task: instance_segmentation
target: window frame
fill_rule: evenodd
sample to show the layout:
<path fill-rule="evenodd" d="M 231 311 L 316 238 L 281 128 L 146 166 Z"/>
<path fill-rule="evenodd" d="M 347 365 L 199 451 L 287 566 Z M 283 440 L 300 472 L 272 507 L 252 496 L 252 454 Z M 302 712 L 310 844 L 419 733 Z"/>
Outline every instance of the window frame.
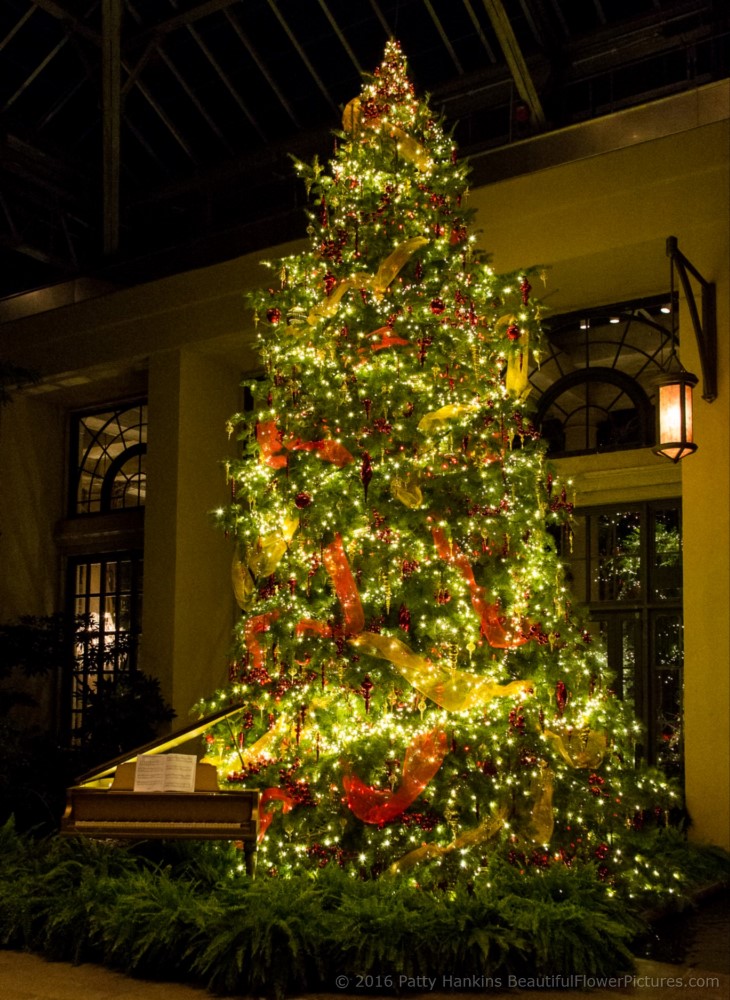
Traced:
<path fill-rule="evenodd" d="M 142 550 L 124 550 L 73 555 L 68 558 L 66 568 L 66 604 L 68 619 L 73 625 L 69 639 L 68 673 L 63 688 L 62 706 L 63 734 L 68 745 L 79 744 L 85 715 L 90 705 L 89 692 L 95 690 L 100 680 L 117 680 L 121 677 L 130 676 L 137 670 L 139 644 L 142 633 L 142 613 L 144 558 Z M 103 627 L 104 615 L 100 609 L 110 597 L 117 600 L 126 593 L 129 597 L 129 628 L 108 630 Z M 87 589 L 82 593 L 78 592 L 76 583 L 79 566 L 99 564 L 99 587 L 98 594 Z M 130 562 L 130 583 L 127 591 L 117 587 L 113 590 L 106 585 L 108 566 L 115 563 L 117 567 L 123 562 Z M 92 614 L 97 614 L 99 622 L 98 638 L 89 638 L 90 631 L 87 627 Z M 103 651 L 94 665 L 88 654 L 88 649 L 96 641 Z M 91 600 L 98 598 L 99 608 L 95 611 L 89 611 Z M 119 641 L 120 635 L 129 640 L 125 649 Z M 84 600 L 85 608 L 81 612 L 78 606 L 79 600 Z M 106 669 L 107 657 L 111 657 L 112 669 Z M 80 639 L 85 647 L 84 652 L 79 652 Z M 114 637 L 111 643 L 103 641 L 106 637 Z"/>
<path fill-rule="evenodd" d="M 653 446 L 656 438 L 655 399 L 654 379 L 661 374 L 663 362 L 675 339 L 666 310 L 677 309 L 669 295 L 659 295 L 589 308 L 555 316 L 543 321 L 547 349 L 530 371 L 529 377 L 533 392 L 534 424 L 544 430 L 550 459 L 561 459 L 584 455 L 609 453 Z M 601 441 L 600 428 L 608 424 L 612 414 L 635 414 L 637 430 L 628 441 Z M 551 415 L 549 411 L 564 395 L 585 389 L 585 399 L 568 409 L 558 406 L 564 413 Z M 616 390 L 616 397 L 608 404 L 590 401 L 591 388 L 610 386 Z M 596 423 L 587 418 L 580 424 L 571 425 L 571 418 L 582 410 L 587 412 L 604 411 L 606 420 Z M 561 425 L 562 446 L 556 447 L 551 443 L 549 427 L 553 423 Z M 567 429 L 571 428 L 583 438 L 583 445 L 566 447 Z M 615 406 L 624 397 L 633 404 L 628 408 Z"/>
<path fill-rule="evenodd" d="M 659 499 L 627 501 L 576 507 L 574 519 L 584 519 L 586 557 L 582 560 L 583 580 L 574 572 L 574 595 L 584 608 L 592 628 L 603 635 L 609 669 L 615 678 L 615 691 L 621 697 L 625 697 L 628 677 L 624 657 L 625 624 L 631 624 L 635 639 L 630 695 L 636 714 L 643 726 L 643 736 L 639 746 L 639 755 L 652 765 L 663 767 L 660 753 L 659 712 L 662 706 L 660 691 L 663 673 L 674 674 L 678 698 L 678 735 L 676 747 L 676 766 L 666 768 L 679 776 L 683 773 L 683 683 L 684 671 L 683 648 L 683 595 L 681 588 L 678 596 L 660 597 L 656 589 L 657 557 L 657 515 L 663 510 L 677 510 L 680 557 L 682 549 L 682 500 L 677 496 Z M 594 554 L 591 533 L 598 528 L 598 520 L 601 516 L 635 512 L 639 514 L 640 533 L 638 561 L 639 573 L 639 594 L 627 599 L 603 599 L 593 594 L 593 575 L 598 564 L 598 551 Z M 658 620 L 663 614 L 675 617 L 678 637 L 676 667 L 670 669 L 659 662 Z M 571 570 L 575 569 L 577 561 L 563 551 L 563 561 Z"/>
<path fill-rule="evenodd" d="M 87 518 L 118 514 L 124 511 L 144 509 L 144 502 L 116 507 L 112 505 L 114 485 L 119 471 L 130 458 L 142 458 L 147 452 L 146 430 L 148 426 L 148 400 L 146 394 L 109 402 L 71 411 L 68 439 L 69 464 L 68 468 L 67 517 L 71 519 L 80 518 Z M 101 480 L 101 486 L 98 499 L 99 507 L 95 510 L 82 510 L 78 495 L 79 486 L 84 470 L 80 448 L 81 427 L 84 420 L 97 415 L 110 413 L 116 416 L 138 408 L 145 408 L 145 418 L 143 426 L 145 430 L 145 441 L 136 440 L 111 460 Z"/>

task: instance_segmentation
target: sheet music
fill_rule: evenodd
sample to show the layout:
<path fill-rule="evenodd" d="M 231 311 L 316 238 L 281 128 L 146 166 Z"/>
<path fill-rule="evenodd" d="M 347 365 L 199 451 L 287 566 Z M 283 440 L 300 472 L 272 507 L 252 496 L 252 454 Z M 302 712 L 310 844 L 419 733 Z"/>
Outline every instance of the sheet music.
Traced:
<path fill-rule="evenodd" d="M 179 754 L 144 754 L 137 757 L 135 772 L 134 791 L 171 791 L 194 792 L 195 786 L 197 755 Z"/>

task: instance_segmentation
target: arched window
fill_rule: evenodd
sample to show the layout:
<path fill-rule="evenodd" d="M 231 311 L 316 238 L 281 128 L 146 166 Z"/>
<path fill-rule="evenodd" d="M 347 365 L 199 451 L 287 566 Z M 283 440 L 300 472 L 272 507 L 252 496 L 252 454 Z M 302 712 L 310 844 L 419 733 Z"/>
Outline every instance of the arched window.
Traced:
<path fill-rule="evenodd" d="M 71 499 L 71 515 L 95 514 L 144 507 L 146 488 L 147 404 L 140 401 L 115 408 L 75 415 L 76 466 L 73 477 L 74 487 Z"/>
<path fill-rule="evenodd" d="M 651 446 L 655 439 L 654 413 L 655 379 L 670 348 L 671 334 L 664 314 L 669 306 L 667 296 L 659 298 L 619 304 L 557 317 L 544 323 L 551 351 L 530 374 L 536 407 L 534 422 L 541 429 L 552 457 Z"/>

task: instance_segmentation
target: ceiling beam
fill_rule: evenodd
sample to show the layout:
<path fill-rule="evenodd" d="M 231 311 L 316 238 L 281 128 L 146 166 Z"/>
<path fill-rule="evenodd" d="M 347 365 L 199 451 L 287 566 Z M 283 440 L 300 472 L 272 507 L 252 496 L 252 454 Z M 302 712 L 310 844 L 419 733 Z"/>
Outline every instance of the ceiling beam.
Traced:
<path fill-rule="evenodd" d="M 346 39 L 338 23 L 332 14 L 324 0 L 318 0 L 320 6 L 329 23 L 345 51 L 349 57 L 359 75 L 363 76 L 363 71 L 355 54 Z"/>
<path fill-rule="evenodd" d="M 17 90 L 10 96 L 1 110 L 5 113 L 27 89 L 32 83 L 43 71 L 48 64 L 54 59 L 57 54 L 67 43 L 69 39 L 70 35 L 64 35 L 56 44 L 40 63 L 33 70 Z"/>
<path fill-rule="evenodd" d="M 115 253 L 119 247 L 120 209 L 120 171 L 121 73 L 120 45 L 122 0 L 102 0 L 102 103 L 103 187 L 103 252 L 106 257 Z"/>
<path fill-rule="evenodd" d="M 242 29 L 237 19 L 231 11 L 227 9 L 225 16 L 228 22 L 247 51 L 261 73 L 296 127 L 300 129 L 300 124 L 292 107 L 283 92 L 266 67 L 264 62 Z"/>
<path fill-rule="evenodd" d="M 36 11 L 35 7 L 31 6 L 26 12 L 7 33 L 0 43 L 0 53 Z"/>
<path fill-rule="evenodd" d="M 190 25 L 186 25 L 187 31 L 195 41 L 199 48 L 218 75 L 221 82 L 227 90 L 261 140 L 266 142 L 268 137 L 251 111 L 216 57 L 197 30 Z"/>
<path fill-rule="evenodd" d="M 102 44 L 102 37 L 98 32 L 90 28 L 74 14 L 54 0 L 33 0 L 35 6 L 56 19 L 61 21 L 74 32 L 82 37 L 98 46 Z"/>
<path fill-rule="evenodd" d="M 302 60 L 323 96 L 334 113 L 339 117 L 339 111 L 330 93 L 307 56 L 296 36 L 278 8 L 277 4 L 272 0 L 268 0 L 268 4 L 272 12 L 275 16 Z"/>
<path fill-rule="evenodd" d="M 73 274 L 75 266 L 72 260 L 63 258 L 51 253 L 37 245 L 33 245 L 25 241 L 20 236 L 16 237 L 0 234 L 0 249 L 16 253 L 42 264 L 51 266 L 58 270 L 67 274 Z"/>
<path fill-rule="evenodd" d="M 394 36 L 394 32 L 391 27 L 376 0 L 370 0 L 370 4 L 372 9 L 379 21 L 385 32 L 385 37 L 389 38 Z"/>
<path fill-rule="evenodd" d="M 533 81 L 501 0 L 482 0 L 505 57 L 519 95 L 528 107 L 534 122 L 540 126 L 544 126 L 546 122 L 545 115 Z"/>
<path fill-rule="evenodd" d="M 125 51 L 128 46 L 133 46 L 142 41 L 148 40 L 150 36 L 160 36 L 171 32 L 194 23 L 199 20 L 219 11 L 227 9 L 235 3 L 241 2 L 241 0 L 208 0 L 193 8 L 168 19 L 141 30 L 129 38 L 125 44 Z"/>
<path fill-rule="evenodd" d="M 432 5 L 430 0 L 423 0 L 425 6 L 440 36 L 442 41 L 452 60 L 456 69 L 460 76 L 464 76 L 464 71 L 442 23 Z"/>
<path fill-rule="evenodd" d="M 470 0 L 462 0 L 475 31 L 486 51 L 492 65 L 497 61 L 493 50 L 483 30 L 474 10 Z"/>
<path fill-rule="evenodd" d="M 84 171 L 84 165 L 77 161 L 51 154 L 32 145 L 11 133 L 6 133 L 0 140 L 0 168 L 7 174 L 18 178 L 26 190 L 34 189 L 48 193 L 48 197 L 42 200 L 50 204 L 54 203 L 65 207 L 76 206 L 82 203 L 81 191 L 88 191 L 90 184 L 90 177 Z"/>

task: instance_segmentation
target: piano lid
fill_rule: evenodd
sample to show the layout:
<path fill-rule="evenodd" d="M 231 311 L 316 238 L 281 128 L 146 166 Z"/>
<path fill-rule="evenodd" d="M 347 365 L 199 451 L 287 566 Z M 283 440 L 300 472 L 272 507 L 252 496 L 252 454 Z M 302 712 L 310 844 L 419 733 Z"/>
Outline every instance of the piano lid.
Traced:
<path fill-rule="evenodd" d="M 240 712 L 243 706 L 239 705 L 232 708 L 230 706 L 208 715 L 172 733 L 158 738 L 142 746 L 124 753 L 87 772 L 76 779 L 76 786 L 89 785 L 111 776 L 120 764 L 134 762 L 141 754 L 156 754 L 168 751 L 200 735 L 212 726 L 229 718 Z"/>

